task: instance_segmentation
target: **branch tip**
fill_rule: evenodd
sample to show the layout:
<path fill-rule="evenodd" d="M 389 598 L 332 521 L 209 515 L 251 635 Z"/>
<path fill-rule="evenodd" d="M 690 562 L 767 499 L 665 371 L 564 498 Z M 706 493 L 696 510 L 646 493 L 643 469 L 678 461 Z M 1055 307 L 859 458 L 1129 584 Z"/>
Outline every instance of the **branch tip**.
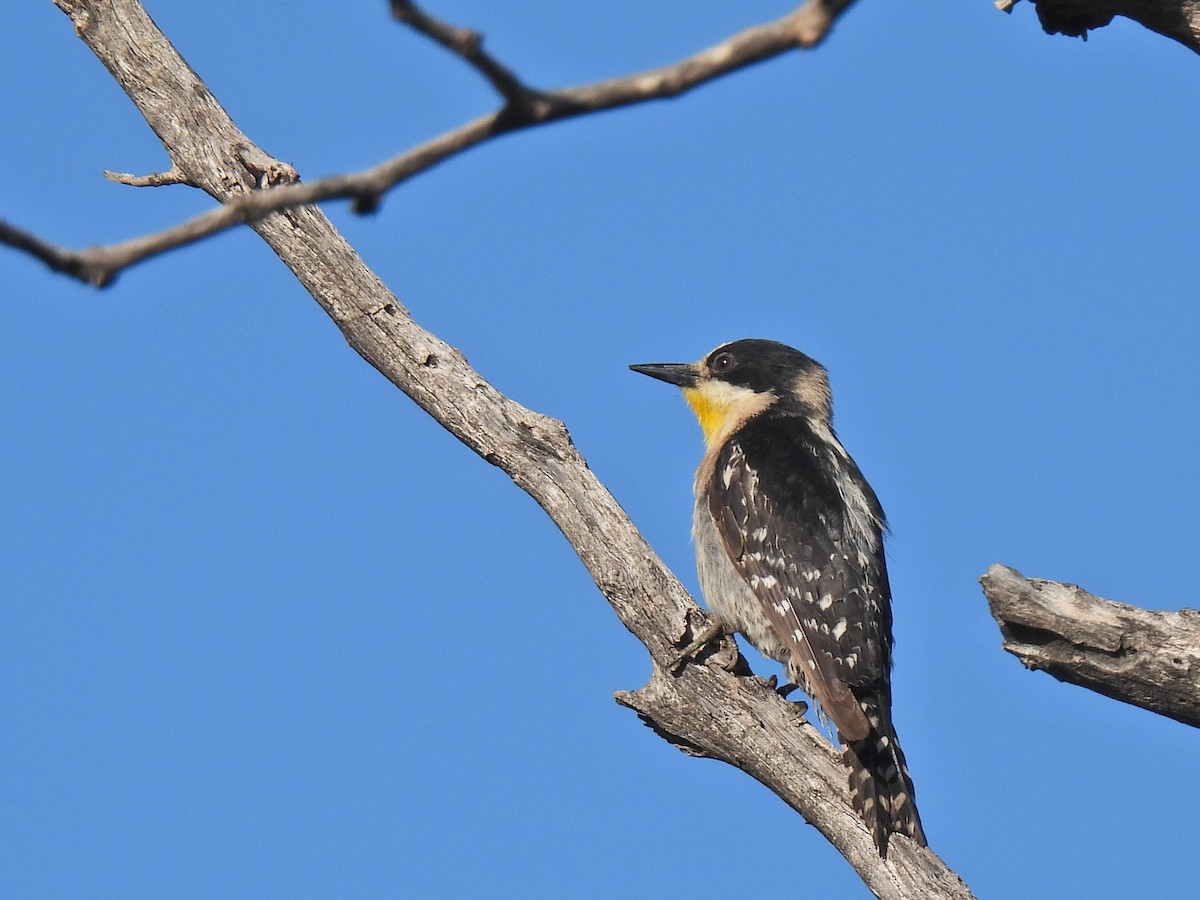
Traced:
<path fill-rule="evenodd" d="M 168 171 L 141 175 L 104 170 L 103 175 L 106 179 L 121 184 L 137 187 L 155 187 L 176 184 L 184 184 L 188 182 L 183 172 L 173 165 Z"/>
<path fill-rule="evenodd" d="M 1001 632 L 1003 649 L 1017 657 L 1027 669 L 1044 671 L 1056 678 L 1200 728 L 1200 689 L 1189 673 L 1200 670 L 1200 622 L 1184 611 L 1168 612 L 1147 610 L 1094 596 L 1075 585 L 1026 577 L 1014 569 L 993 564 L 981 579 L 984 593 Z"/>

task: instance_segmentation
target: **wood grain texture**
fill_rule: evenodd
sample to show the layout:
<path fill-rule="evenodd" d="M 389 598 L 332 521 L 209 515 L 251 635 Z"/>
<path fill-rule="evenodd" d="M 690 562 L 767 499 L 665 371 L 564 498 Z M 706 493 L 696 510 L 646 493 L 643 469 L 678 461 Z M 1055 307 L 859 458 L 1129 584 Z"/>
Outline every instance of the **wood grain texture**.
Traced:
<path fill-rule="evenodd" d="M 992 612 L 1002 632 L 1004 649 L 1018 657 L 1027 668 L 1045 671 L 1059 680 L 1084 687 L 1200 728 L 1200 612 L 1187 608 L 1171 612 L 1152 611 L 1097 597 L 1074 585 L 1027 578 L 1014 569 L 994 564 L 980 580 Z"/>

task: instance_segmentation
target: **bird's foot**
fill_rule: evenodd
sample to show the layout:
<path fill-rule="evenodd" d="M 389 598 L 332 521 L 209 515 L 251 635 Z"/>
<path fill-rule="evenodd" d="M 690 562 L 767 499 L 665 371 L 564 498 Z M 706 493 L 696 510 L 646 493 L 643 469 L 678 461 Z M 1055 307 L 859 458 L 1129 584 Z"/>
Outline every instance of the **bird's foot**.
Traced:
<path fill-rule="evenodd" d="M 678 653 L 668 667 L 668 671 L 674 676 L 681 668 L 696 657 L 702 649 L 715 641 L 719 641 L 732 633 L 731 629 L 723 622 L 714 618 L 709 620 L 707 624 L 679 654 Z"/>
<path fill-rule="evenodd" d="M 792 683 L 787 683 L 781 686 L 778 683 L 778 677 L 773 674 L 766 681 L 767 685 L 777 694 L 786 701 L 787 697 L 799 688 L 798 684 Z M 804 715 L 808 709 L 808 704 L 804 701 L 800 700 L 792 701 L 792 704 L 800 715 Z"/>

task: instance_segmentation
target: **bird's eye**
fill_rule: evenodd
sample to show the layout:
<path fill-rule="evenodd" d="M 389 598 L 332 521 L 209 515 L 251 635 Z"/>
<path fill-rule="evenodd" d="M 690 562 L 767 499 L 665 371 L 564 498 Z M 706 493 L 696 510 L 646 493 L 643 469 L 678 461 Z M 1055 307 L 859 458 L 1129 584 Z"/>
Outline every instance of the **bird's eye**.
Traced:
<path fill-rule="evenodd" d="M 735 362 L 734 358 L 729 352 L 722 352 L 713 358 L 710 364 L 710 369 L 715 373 L 722 373 L 730 371 L 734 366 Z"/>

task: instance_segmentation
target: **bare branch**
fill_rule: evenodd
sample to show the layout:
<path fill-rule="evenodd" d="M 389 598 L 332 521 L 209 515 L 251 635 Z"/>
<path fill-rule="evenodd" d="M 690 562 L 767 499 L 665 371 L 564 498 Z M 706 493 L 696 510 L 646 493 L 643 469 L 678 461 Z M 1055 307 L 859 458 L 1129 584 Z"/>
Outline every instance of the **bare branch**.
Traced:
<path fill-rule="evenodd" d="M 430 16 L 408 0 L 390 0 L 393 17 L 432 39 L 462 58 L 483 75 L 509 104 L 519 104 L 531 91 L 523 85 L 513 73 L 483 49 L 483 38 L 479 33 L 469 29 L 455 27 Z"/>
<path fill-rule="evenodd" d="M 1047 34 L 1061 34 L 1086 39 L 1088 31 L 1107 26 L 1115 16 L 1123 16 L 1139 23 L 1149 29 L 1175 40 L 1200 54 L 1200 0 L 1033 0 L 1040 23 Z M 1008 13 L 1018 0 L 997 0 L 996 7 Z"/>
<path fill-rule="evenodd" d="M 1002 632 L 1004 649 L 1018 657 L 1027 668 L 1045 671 L 1061 681 L 1072 683 L 1200 728 L 1200 612 L 1185 608 L 1175 612 L 1151 611 L 1096 597 L 1073 585 L 1027 578 L 1014 569 L 994 564 L 980 580 L 992 612 Z"/>
<path fill-rule="evenodd" d="M 97 287 L 110 286 L 121 271 L 143 260 L 216 234 L 228 227 L 246 221 L 245 215 L 235 206 L 223 206 L 209 211 L 163 231 L 119 243 L 76 250 L 56 246 L 13 226 L 0 222 L 0 242 L 31 254 L 45 263 L 54 271 L 69 275 Z"/>
<path fill-rule="evenodd" d="M 494 390 L 459 352 L 419 326 L 316 207 L 307 206 L 267 215 L 252 224 L 338 326 L 352 347 L 446 428 L 487 461 L 501 468 L 542 506 L 565 535 L 624 625 L 646 645 L 654 662 L 654 675 L 645 689 L 618 697 L 678 744 L 744 769 L 796 808 L 849 859 L 873 892 L 882 897 L 970 898 L 970 892 L 933 852 L 897 835 L 887 861 L 880 860 L 870 836 L 849 803 L 846 773 L 831 747 L 813 729 L 800 723 L 795 709 L 759 680 L 745 674 L 731 646 L 724 664 L 689 664 L 676 677 L 663 670 L 704 617 L 674 576 L 665 568 L 582 458 L 561 422 L 532 412 Z M 253 191 L 257 180 L 244 161 L 251 145 L 135 0 L 55 0 L 72 17 L 78 33 L 129 94 L 187 179 L 225 203 Z"/>
<path fill-rule="evenodd" d="M 0 243 L 10 246 L 29 254 L 43 262 L 54 271 L 66 274 L 97 287 L 103 287 L 112 281 L 113 271 L 89 257 L 90 251 L 71 251 L 48 243 L 36 236 L 0 220 Z"/>
<path fill-rule="evenodd" d="M 688 754 L 721 760 L 741 769 L 767 787 L 816 827 L 854 868 L 877 898 L 971 898 L 968 887 L 936 854 L 901 835 L 892 835 L 887 862 L 881 861 L 875 847 L 850 806 L 845 771 L 832 747 L 761 679 L 734 677 L 717 665 L 691 666 L 677 679 L 656 666 L 649 684 L 634 693 L 619 692 L 617 702 L 634 709 L 656 732 Z"/>
<path fill-rule="evenodd" d="M 117 183 L 138 187 L 153 187 L 177 184 L 186 184 L 186 178 L 177 168 L 173 167 L 167 171 L 141 176 L 125 173 L 120 173 L 107 170 L 103 172 L 104 177 Z"/>
<path fill-rule="evenodd" d="M 157 233 L 127 242 L 75 251 L 49 246 L 57 257 L 75 259 L 85 256 L 103 271 L 103 279 L 81 279 L 97 285 L 109 284 L 119 271 L 144 260 L 243 223 L 253 223 L 273 212 L 334 199 L 353 198 L 355 212 L 373 211 L 387 191 L 459 153 L 504 134 L 558 120 L 642 102 L 673 97 L 736 70 L 796 48 L 812 47 L 826 36 L 836 19 L 854 0 L 808 0 L 791 13 L 771 23 L 751 27 L 714 46 L 674 64 L 641 73 L 582 86 L 553 91 L 524 93 L 522 103 L 505 107 L 467 123 L 373 167 L 354 174 L 336 175 L 302 184 L 284 182 L 268 191 L 243 192 L 221 198 L 224 205 Z M 55 269 L 79 277 L 73 269 Z M 76 4 L 56 1 L 62 9 Z M 5 240 L 20 250 L 26 247 Z"/>

